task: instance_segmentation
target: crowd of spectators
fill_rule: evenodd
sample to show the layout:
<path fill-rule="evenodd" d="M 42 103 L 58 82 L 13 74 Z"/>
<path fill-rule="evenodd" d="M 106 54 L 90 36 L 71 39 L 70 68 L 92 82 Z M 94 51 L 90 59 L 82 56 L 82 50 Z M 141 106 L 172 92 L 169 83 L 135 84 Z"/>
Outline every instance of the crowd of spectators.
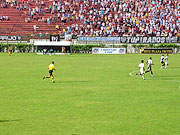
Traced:
<path fill-rule="evenodd" d="M 75 34 L 81 36 L 177 36 L 180 32 L 180 1 L 176 0 L 65 0 L 67 1 L 61 0 L 26 0 L 22 2 L 22 0 L 14 0 L 14 2 L 7 2 L 8 6 L 14 7 L 18 10 L 24 10 L 28 17 L 25 20 L 25 22 L 30 22 L 30 19 L 35 19 L 44 23 L 47 23 L 47 25 L 54 24 L 54 28 L 60 33 Z M 41 14 L 45 16 L 40 17 L 38 15 Z M 6 7 L 6 5 L 2 5 L 0 6 Z M 44 15 L 48 13 L 48 17 Z"/>
<path fill-rule="evenodd" d="M 72 11 L 76 20 L 80 20 L 80 25 L 75 24 L 70 27 L 66 27 L 70 34 L 71 31 L 80 32 L 79 35 L 82 36 L 140 36 L 174 36 L 178 34 L 180 26 L 180 2 L 175 0 L 94 0 L 88 1 L 90 0 L 80 1 L 77 5 L 79 7 L 79 11 L 73 11 L 71 9 L 72 4 L 69 6 L 68 11 Z M 62 11 L 63 13 L 63 8 Z"/>
<path fill-rule="evenodd" d="M 0 16 L 0 20 L 7 21 L 8 21 L 8 16 Z"/>

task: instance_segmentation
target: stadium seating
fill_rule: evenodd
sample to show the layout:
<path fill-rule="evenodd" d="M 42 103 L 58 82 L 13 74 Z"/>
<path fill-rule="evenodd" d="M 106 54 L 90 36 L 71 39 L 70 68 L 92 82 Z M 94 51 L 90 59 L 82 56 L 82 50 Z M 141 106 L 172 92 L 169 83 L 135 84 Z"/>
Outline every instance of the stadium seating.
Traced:
<path fill-rule="evenodd" d="M 86 36 L 175 36 L 179 34 L 180 22 L 180 2 L 176 0 L 102 0 L 104 1 L 98 0 L 65 0 L 14 0 L 1 0 L 0 17 L 8 16 L 8 20 L 0 20 L 0 35 L 20 35 L 24 36 L 29 34 L 50 33 L 48 34 L 57 33 L 72 33 L 77 35 Z M 59 19 L 58 16 L 58 9 L 60 3 L 60 8 Z M 33 7 L 35 12 L 31 18 Z M 59 29 L 60 30 L 56 29 L 56 25 L 59 25 Z M 48 25 L 47 21 L 49 17 L 50 22 Z M 37 7 L 38 9 L 38 13 L 36 13 Z M 52 7 L 50 13 L 50 6 Z M 41 6 L 41 12 L 39 11 Z M 28 10 L 31 9 L 31 12 Z"/>

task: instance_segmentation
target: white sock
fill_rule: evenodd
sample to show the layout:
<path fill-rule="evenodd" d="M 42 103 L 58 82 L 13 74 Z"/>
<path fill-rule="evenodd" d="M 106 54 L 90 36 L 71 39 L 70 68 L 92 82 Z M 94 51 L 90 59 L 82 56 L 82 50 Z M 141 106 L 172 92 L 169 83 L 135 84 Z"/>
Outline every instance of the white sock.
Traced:
<path fill-rule="evenodd" d="M 144 81 L 145 79 L 144 75 L 143 74 L 142 77 Z"/>

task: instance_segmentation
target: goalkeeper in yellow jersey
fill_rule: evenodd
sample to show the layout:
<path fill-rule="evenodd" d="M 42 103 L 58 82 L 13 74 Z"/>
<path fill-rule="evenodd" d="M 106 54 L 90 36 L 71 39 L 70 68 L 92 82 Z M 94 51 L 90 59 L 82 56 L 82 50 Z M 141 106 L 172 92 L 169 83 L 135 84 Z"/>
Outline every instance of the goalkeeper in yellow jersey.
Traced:
<path fill-rule="evenodd" d="M 46 78 L 51 78 L 52 82 L 55 83 L 53 74 L 53 70 L 55 70 L 54 61 L 51 62 L 53 63 L 48 66 L 49 72 L 49 76 L 45 76 L 44 75 L 43 80 Z"/>

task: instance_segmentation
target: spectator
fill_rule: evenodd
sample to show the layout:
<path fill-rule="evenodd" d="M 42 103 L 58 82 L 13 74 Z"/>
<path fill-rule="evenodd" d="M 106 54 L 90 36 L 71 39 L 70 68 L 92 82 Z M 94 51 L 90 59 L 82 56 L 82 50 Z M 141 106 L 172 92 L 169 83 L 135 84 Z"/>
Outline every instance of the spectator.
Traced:
<path fill-rule="evenodd" d="M 39 36 L 41 38 L 43 38 L 43 35 L 40 31 Z"/>
<path fill-rule="evenodd" d="M 34 25 L 33 26 L 34 31 L 36 31 L 37 27 L 38 26 Z"/>
<path fill-rule="evenodd" d="M 45 47 L 43 50 L 43 55 L 47 53 L 47 49 Z"/>
<path fill-rule="evenodd" d="M 178 35 L 179 30 L 180 26 L 180 5 L 179 1 L 175 0 L 94 0 L 88 1 L 86 0 L 82 1 L 78 0 L 74 1 L 63 1 L 49 0 L 49 5 L 45 4 L 43 0 L 38 3 L 38 0 L 32 0 L 36 3 L 34 5 L 32 1 L 28 0 L 27 5 L 19 4 L 19 0 L 13 4 L 10 1 L 9 5 L 15 6 L 17 10 L 29 10 L 29 15 L 33 18 L 42 12 L 45 14 L 45 12 L 43 9 L 49 10 L 49 12 L 55 15 L 47 14 L 46 16 L 47 20 L 47 24 L 53 23 L 57 23 L 57 20 L 61 19 L 61 22 L 63 25 L 67 23 L 69 27 L 65 32 L 70 33 L 76 33 L 82 36 L 121 36 L 125 35 L 132 36 L 174 36 Z M 1 7 L 5 8 L 7 6 L 3 1 Z M 60 31 L 64 33 L 64 28 Z M 44 9 L 43 5 L 47 6 Z M 58 19 L 55 18 L 56 15 Z M 33 6 L 29 5 L 32 4 Z M 45 16 L 41 17 L 44 18 Z"/>
<path fill-rule="evenodd" d="M 46 32 L 45 35 L 46 35 L 46 39 L 48 39 L 48 34 L 50 33 Z"/>
<path fill-rule="evenodd" d="M 50 55 L 51 57 L 54 50 L 51 48 L 50 51 Z"/>
<path fill-rule="evenodd" d="M 59 25 L 56 25 L 56 29 L 59 30 Z"/>

